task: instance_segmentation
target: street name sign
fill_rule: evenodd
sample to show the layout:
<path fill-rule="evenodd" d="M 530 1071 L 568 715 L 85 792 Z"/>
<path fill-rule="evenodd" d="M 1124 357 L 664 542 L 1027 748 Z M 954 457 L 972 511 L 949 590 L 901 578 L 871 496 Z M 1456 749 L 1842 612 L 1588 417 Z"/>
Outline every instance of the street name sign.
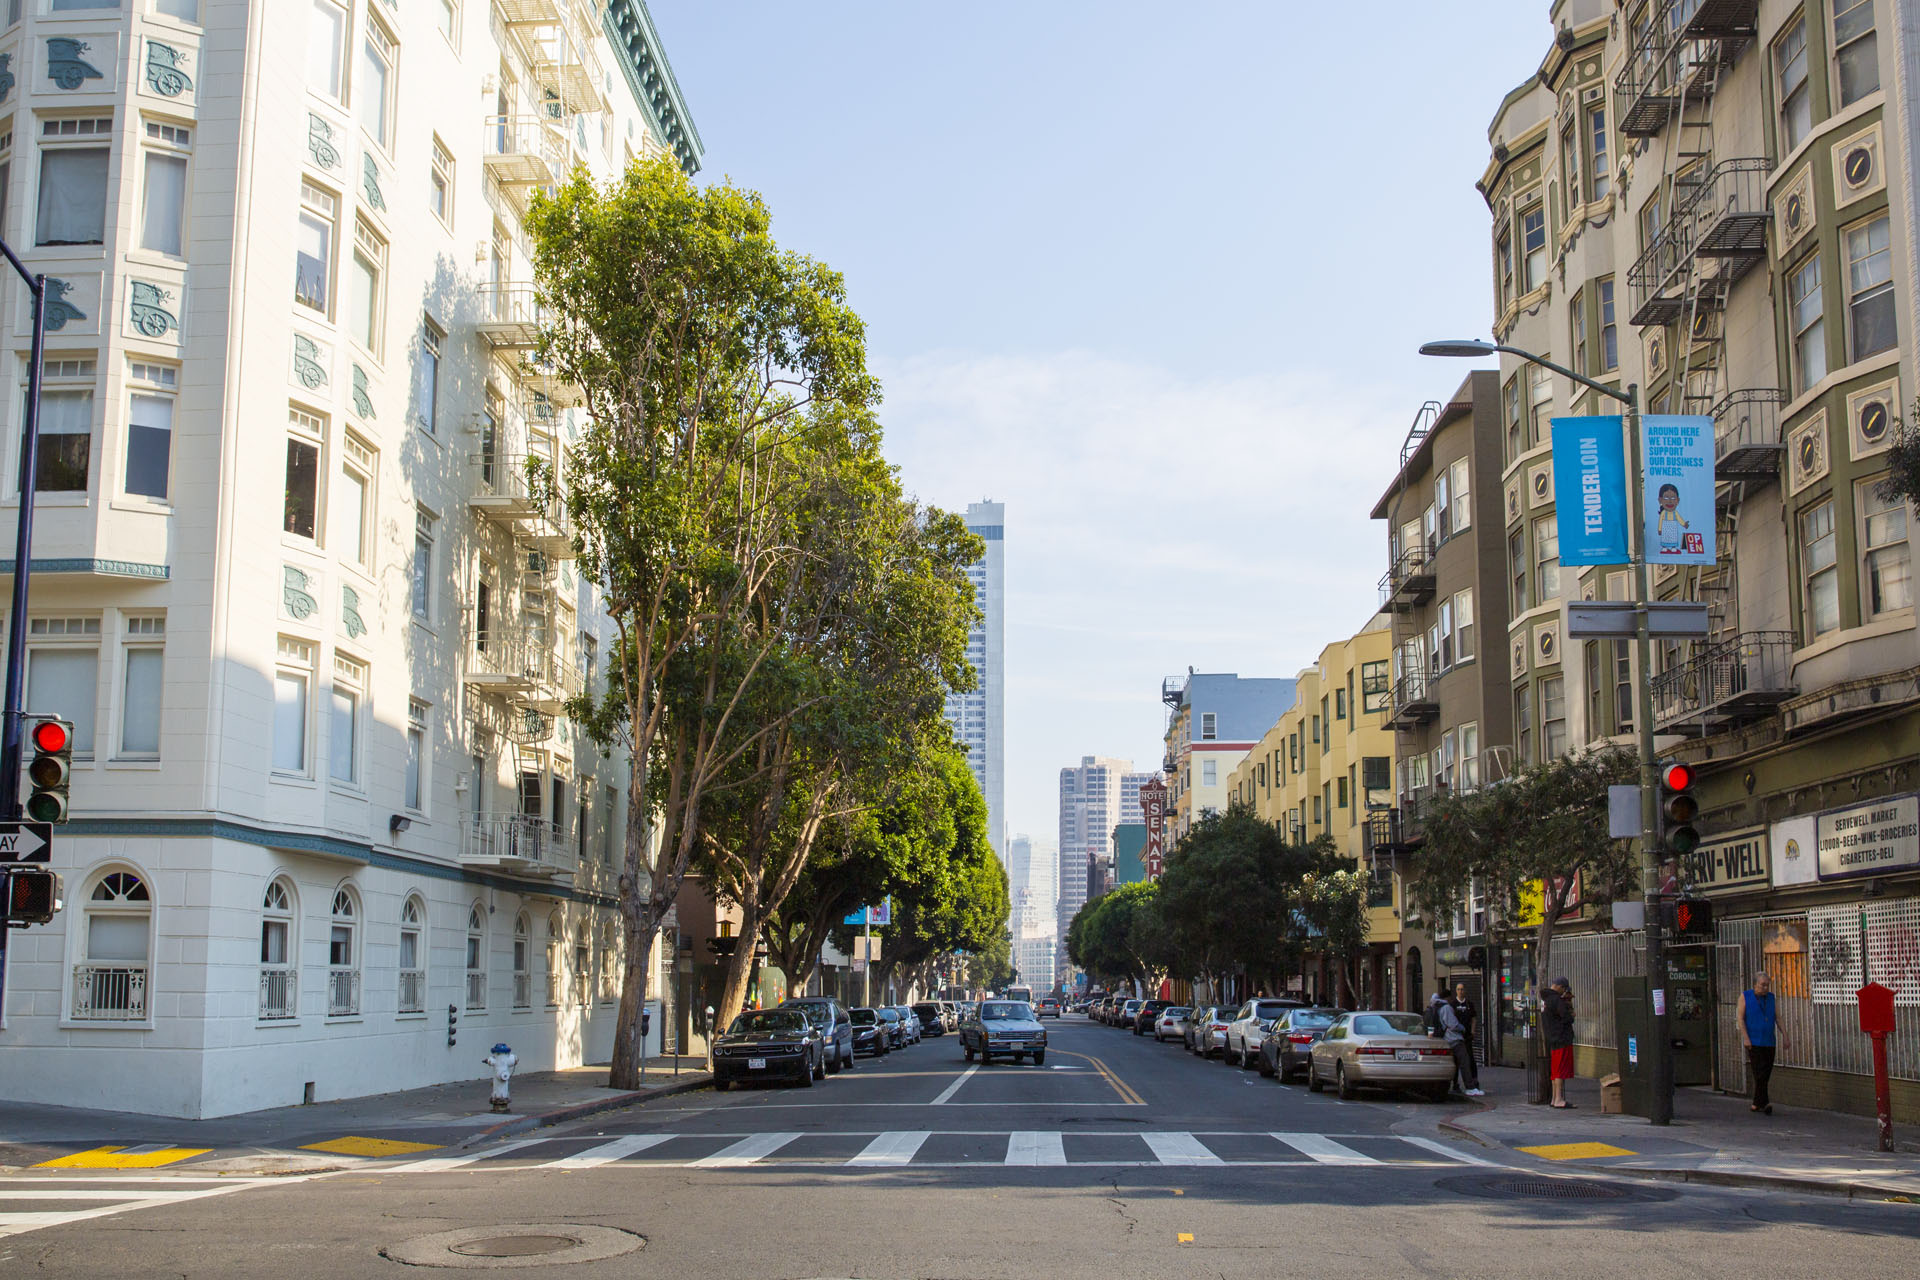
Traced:
<path fill-rule="evenodd" d="M 1568 638 L 1626 637 L 1636 635 L 1636 611 L 1644 606 L 1632 601 L 1600 601 L 1585 600 L 1568 603 Z M 1705 638 L 1709 631 L 1707 606 L 1701 602 L 1655 601 L 1645 605 L 1650 636 L 1687 637 Z"/>
<path fill-rule="evenodd" d="M 26 821 L 0 821 L 0 863 L 37 862 L 42 863 L 50 861 L 51 824 Z"/>

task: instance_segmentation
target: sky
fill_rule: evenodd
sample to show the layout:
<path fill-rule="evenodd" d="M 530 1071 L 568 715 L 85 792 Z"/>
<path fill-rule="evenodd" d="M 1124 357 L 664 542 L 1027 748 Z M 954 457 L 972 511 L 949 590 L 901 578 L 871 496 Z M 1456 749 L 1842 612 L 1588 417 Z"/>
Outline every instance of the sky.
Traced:
<path fill-rule="evenodd" d="M 649 7 L 706 150 L 700 182 L 730 181 L 766 197 L 779 242 L 839 269 L 868 328 L 869 360 L 884 382 L 887 453 L 920 499 L 955 511 L 983 498 L 1006 502 L 1006 830 L 1055 843 L 1059 768 L 1095 754 L 1156 768 L 1163 752 L 1162 680 L 1189 670 L 1290 677 L 1369 620 L 1386 559 L 1386 531 L 1367 514 L 1391 481 L 1400 445 L 1423 400 L 1448 398 L 1472 366 L 1415 354 L 1427 338 L 1487 335 L 1492 308 L 1488 209 L 1472 185 L 1488 162 L 1487 126 L 1502 97 L 1536 70 L 1552 39 L 1547 0 L 1399 0 L 1376 6 L 1102 0 L 978 0 L 940 5 L 899 0 L 650 0 Z"/>

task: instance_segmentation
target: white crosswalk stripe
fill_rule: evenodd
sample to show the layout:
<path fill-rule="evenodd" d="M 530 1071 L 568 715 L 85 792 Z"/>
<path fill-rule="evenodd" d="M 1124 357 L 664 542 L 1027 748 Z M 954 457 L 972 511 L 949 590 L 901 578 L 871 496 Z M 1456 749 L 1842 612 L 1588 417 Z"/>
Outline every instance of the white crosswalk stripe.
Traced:
<path fill-rule="evenodd" d="M 1149 1132 L 1140 1135 L 1152 1151 L 1158 1163 L 1168 1165 L 1219 1165 L 1224 1163 L 1221 1157 L 1212 1152 L 1191 1133 L 1179 1132 Z"/>
<path fill-rule="evenodd" d="M 1011 1133 L 1004 1162 L 1008 1165 L 1063 1165 L 1067 1163 L 1064 1150 L 1063 1134 L 1056 1132 L 1023 1132 Z"/>
<path fill-rule="evenodd" d="M 1317 1163 L 1336 1165 L 1376 1165 L 1383 1162 L 1322 1135 L 1301 1133 L 1276 1133 L 1270 1136 L 1309 1157 Z"/>
<path fill-rule="evenodd" d="M 429 1158 L 379 1170 L 383 1173 L 437 1173 L 472 1165 L 479 1162 L 495 1160 L 514 1151 L 533 1145 L 541 1139 L 528 1138 L 504 1143 L 498 1147 L 486 1148 L 460 1156 Z"/>
<path fill-rule="evenodd" d="M 540 1167 L 559 1170 L 592 1168 L 617 1161 L 672 1140 L 676 1134 L 640 1134 L 624 1136 L 571 1156 L 552 1161 Z"/>
<path fill-rule="evenodd" d="M 691 1162 L 690 1168 L 723 1168 L 750 1165 L 777 1151 L 801 1135 L 795 1132 L 750 1135 L 711 1155 Z"/>
<path fill-rule="evenodd" d="M 307 1179 L 300 1177 L 263 1179 L 257 1178 L 223 1180 L 217 1185 L 207 1185 L 209 1179 L 183 1179 L 188 1185 L 174 1190 L 156 1187 L 157 1178 L 112 1179 L 93 1176 L 66 1179 L 27 1174 L 21 1177 L 0 1178 L 0 1239 L 30 1232 L 144 1209 L 171 1205 L 268 1186 L 284 1186 Z M 56 1210 L 29 1209 L 13 1210 L 5 1206 L 49 1203 L 90 1204 L 87 1208 Z"/>
<path fill-rule="evenodd" d="M 914 1156 L 931 1135 L 929 1131 L 894 1131 L 880 1134 L 857 1156 L 847 1163 L 854 1166 L 873 1166 L 880 1167 L 910 1164 Z"/>

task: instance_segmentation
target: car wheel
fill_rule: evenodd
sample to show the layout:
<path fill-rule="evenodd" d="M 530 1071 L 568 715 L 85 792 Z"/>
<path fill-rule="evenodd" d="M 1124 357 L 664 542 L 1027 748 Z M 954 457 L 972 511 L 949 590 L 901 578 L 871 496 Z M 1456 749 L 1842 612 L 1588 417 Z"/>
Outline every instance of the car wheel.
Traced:
<path fill-rule="evenodd" d="M 963 1052 L 964 1060 L 969 1063 L 973 1062 L 975 1058 L 975 1054 L 973 1049 L 963 1045 Z"/>
<path fill-rule="evenodd" d="M 816 1055 L 813 1065 L 813 1069 L 809 1072 L 809 1079 L 825 1079 L 827 1071 L 824 1049 Z"/>
<path fill-rule="evenodd" d="M 1044 1065 L 1045 1055 L 1045 1050 L 1036 1052 L 1032 1056 L 1033 1063 L 1036 1067 Z"/>
<path fill-rule="evenodd" d="M 798 1086 L 804 1088 L 809 1088 L 813 1087 L 816 1077 L 816 1073 L 812 1071 L 804 1071 L 797 1081 Z"/>
<path fill-rule="evenodd" d="M 1313 1093 L 1322 1093 L 1324 1085 L 1320 1078 L 1317 1068 L 1310 1059 L 1306 1069 L 1306 1081 L 1309 1091 Z"/>
<path fill-rule="evenodd" d="M 982 1066 L 990 1064 L 992 1059 L 990 1054 L 983 1045 L 979 1052 L 979 1061 Z"/>
<path fill-rule="evenodd" d="M 1271 1079 L 1277 1075 L 1275 1068 L 1271 1065 L 1263 1052 L 1260 1056 L 1257 1065 L 1257 1069 L 1262 1077 Z"/>
<path fill-rule="evenodd" d="M 1340 1063 L 1337 1068 L 1336 1075 L 1336 1084 L 1339 1097 L 1343 1100 L 1352 1100 L 1355 1096 L 1355 1090 L 1347 1075 L 1344 1063 Z"/>
<path fill-rule="evenodd" d="M 827 1068 L 827 1074 L 838 1074 L 845 1064 L 842 1059 L 837 1044 L 834 1050 L 832 1059 Z"/>
<path fill-rule="evenodd" d="M 732 1081 L 722 1078 L 715 1078 L 713 1082 L 714 1089 L 718 1092 L 727 1092 L 731 1087 Z"/>

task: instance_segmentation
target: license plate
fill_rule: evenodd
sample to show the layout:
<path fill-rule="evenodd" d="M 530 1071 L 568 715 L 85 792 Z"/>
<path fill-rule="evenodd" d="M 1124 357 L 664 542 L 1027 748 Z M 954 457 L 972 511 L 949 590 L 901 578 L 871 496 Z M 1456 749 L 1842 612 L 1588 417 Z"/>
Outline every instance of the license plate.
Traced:
<path fill-rule="evenodd" d="M 1395 1051 L 1395 1061 L 1410 1062 L 1418 1061 L 1419 1055 L 1418 1050 L 1408 1049 L 1399 1049 Z"/>
<path fill-rule="evenodd" d="M 766 1068 L 768 1059 L 762 1058 L 749 1058 L 747 1064 L 750 1070 L 762 1070 Z"/>

